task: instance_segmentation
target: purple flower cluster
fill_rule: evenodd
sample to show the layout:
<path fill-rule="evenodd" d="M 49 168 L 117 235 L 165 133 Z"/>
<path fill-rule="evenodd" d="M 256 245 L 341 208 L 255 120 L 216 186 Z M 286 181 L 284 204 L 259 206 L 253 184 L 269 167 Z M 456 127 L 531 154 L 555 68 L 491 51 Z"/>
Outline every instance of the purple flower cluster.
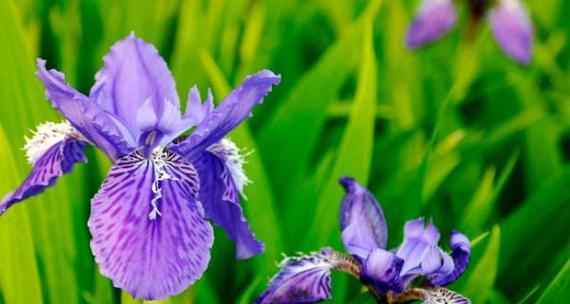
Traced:
<path fill-rule="evenodd" d="M 469 300 L 442 287 L 454 282 L 465 270 L 470 258 L 470 243 L 467 237 L 457 231 L 452 233 L 450 243 L 452 251 L 450 255 L 437 246 L 441 235 L 431 221 L 427 223 L 422 219 L 411 220 L 406 223 L 404 230 L 404 241 L 400 246 L 392 250 L 386 250 L 388 236 L 386 220 L 379 204 L 370 192 L 351 178 L 346 177 L 339 179 L 346 192 L 342 202 L 340 214 L 340 224 L 342 232 L 342 240 L 350 257 L 327 248 L 313 254 L 294 258 L 287 258 L 281 265 L 281 270 L 271 281 L 270 286 L 257 300 L 258 304 L 279 303 L 310 303 L 331 299 L 331 271 L 335 270 L 347 272 L 360 280 L 379 299 L 390 299 L 389 303 L 401 303 L 419 298 L 427 303 L 440 303 L 443 299 L 449 303 L 469 303 Z M 414 282 L 421 277 L 425 278 L 425 288 L 414 288 Z"/>
<path fill-rule="evenodd" d="M 487 14 L 494 37 L 500 47 L 509 57 L 522 64 L 527 64 L 531 61 L 533 40 L 534 33 L 531 21 L 525 8 L 519 0 L 466 0 L 470 8 L 472 24 L 476 24 L 483 15 Z M 454 0 L 422 0 L 418 13 L 409 28 L 406 40 L 407 46 L 411 49 L 417 49 L 440 38 L 449 32 L 457 22 L 457 15 Z"/>
<path fill-rule="evenodd" d="M 225 229 L 229 237 L 237 243 L 237 258 L 244 259 L 264 252 L 263 244 L 255 238 L 244 216 L 240 202 L 240 193 L 249 181 L 243 171 L 240 150 L 225 136 L 251 114 L 251 110 L 280 82 L 280 76 L 266 69 L 248 77 L 215 108 L 211 93 L 203 102 L 196 87 L 190 90 L 185 114 L 181 115 L 179 99 L 171 73 L 156 48 L 131 34 L 127 38 L 116 43 L 104 60 L 104 67 L 96 74 L 96 82 L 88 96 L 77 91 L 65 82 L 64 75 L 56 70 L 46 70 L 44 60 L 38 60 L 37 75 L 44 85 L 47 97 L 55 108 L 67 119 L 61 123 L 48 123 L 40 125 L 34 137 L 28 140 L 25 149 L 33 169 L 20 187 L 5 196 L 0 202 L 0 215 L 15 204 L 52 186 L 60 176 L 71 171 L 74 163 L 87 161 L 83 150 L 88 146 L 98 147 L 113 161 L 113 165 L 99 191 L 91 200 L 91 212 L 88 224 L 92 236 L 91 248 L 101 272 L 112 280 L 116 287 L 122 288 L 137 298 L 151 300 L 165 298 L 183 291 L 203 274 L 210 260 L 210 251 L 214 238 L 210 220 Z M 187 136 L 182 135 L 192 127 L 194 132 Z"/>

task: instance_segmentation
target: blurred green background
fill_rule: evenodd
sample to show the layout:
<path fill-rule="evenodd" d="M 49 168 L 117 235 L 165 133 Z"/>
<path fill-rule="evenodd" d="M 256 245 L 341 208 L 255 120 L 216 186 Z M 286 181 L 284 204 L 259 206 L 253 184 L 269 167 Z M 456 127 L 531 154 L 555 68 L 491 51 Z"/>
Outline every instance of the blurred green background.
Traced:
<path fill-rule="evenodd" d="M 118 0 L 1 0 L 0 5 L 0 196 L 16 187 L 30 170 L 21 147 L 37 123 L 62 119 L 44 98 L 43 88 L 34 75 L 34 59 L 40 56 L 65 73 L 69 83 L 87 93 L 108 48 L 131 32 L 156 45 L 174 73 L 180 95 L 186 98 L 189 87 L 196 83 L 203 92 L 210 86 L 218 101 L 248 74 L 267 67 L 281 74 L 283 79 L 249 121 L 229 136 L 240 146 L 254 152 L 247 159 L 246 171 L 254 183 L 245 189 L 249 200 L 242 202 L 256 235 L 266 243 L 266 254 L 246 261 L 234 261 L 234 246 L 218 228 L 211 263 L 203 278 L 183 294 L 161 303 L 249 303 L 264 289 L 283 254 L 312 251 L 326 245 L 342 250 L 337 218 L 342 192 L 337 180 L 340 175 L 352 175 L 375 192 L 384 209 L 390 226 L 390 248 L 401 242 L 404 221 L 421 215 L 432 217 L 442 232 L 442 245 L 454 227 L 474 239 L 473 257 L 467 273 L 451 287 L 479 303 L 561 303 L 570 298 L 570 165 L 570 0 L 526 0 L 536 30 L 535 55 L 530 67 L 516 66 L 497 48 L 485 23 L 473 41 L 464 40 L 467 12 L 462 4 L 459 24 L 446 39 L 415 54 L 403 47 L 404 36 L 419 1 L 191 0 L 136 1 Z M 90 251 L 87 225 L 90 199 L 111 165 L 102 154 L 90 149 L 88 165 L 79 165 L 44 194 L 16 206 L 0 218 L 0 303 L 138 303 L 126 294 L 112 288 L 110 281 L 99 274 Z M 353 279 L 334 275 L 334 303 L 373 303 Z"/>

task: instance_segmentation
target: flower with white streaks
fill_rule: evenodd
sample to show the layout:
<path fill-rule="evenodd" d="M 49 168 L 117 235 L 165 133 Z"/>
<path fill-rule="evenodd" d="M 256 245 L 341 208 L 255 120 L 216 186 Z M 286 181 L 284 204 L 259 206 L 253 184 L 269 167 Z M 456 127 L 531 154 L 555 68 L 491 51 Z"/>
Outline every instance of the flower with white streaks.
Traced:
<path fill-rule="evenodd" d="M 43 123 L 24 147 L 33 169 L 20 187 L 5 196 L 0 202 L 0 215 L 15 204 L 52 186 L 60 176 L 71 171 L 74 163 L 87 161 L 83 150 L 88 146 L 94 146 L 102 150 L 112 161 L 113 165 L 98 193 L 93 197 L 88 225 L 92 236 L 91 249 L 102 273 L 113 281 L 114 285 L 125 290 L 137 298 L 148 300 L 160 299 L 182 292 L 202 275 L 207 268 L 214 236 L 209 220 L 225 229 L 229 237 L 237 243 L 237 258 L 244 259 L 264 252 L 264 245 L 255 238 L 243 214 L 239 199 L 244 187 L 249 181 L 242 169 L 243 159 L 237 146 L 224 137 L 251 114 L 252 108 L 262 100 L 280 80 L 280 76 L 266 69 L 248 77 L 214 109 L 211 92 L 203 103 L 196 87 L 190 90 L 186 112 L 182 115 L 173 77 L 156 48 L 131 34 L 127 38 L 116 43 L 104 60 L 104 67 L 96 74 L 96 82 L 88 96 L 77 91 L 65 82 L 64 75 L 56 70 L 46 70 L 44 60 L 37 61 L 37 75 L 44 85 L 47 97 L 55 108 L 67 119 L 64 123 Z M 193 132 L 186 137 L 180 136 L 192 127 Z"/>

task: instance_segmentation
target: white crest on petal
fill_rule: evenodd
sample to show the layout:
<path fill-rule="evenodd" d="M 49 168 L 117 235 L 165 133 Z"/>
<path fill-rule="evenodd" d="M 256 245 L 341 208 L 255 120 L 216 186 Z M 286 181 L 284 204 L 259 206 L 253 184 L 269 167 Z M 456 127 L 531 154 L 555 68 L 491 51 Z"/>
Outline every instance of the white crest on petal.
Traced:
<path fill-rule="evenodd" d="M 424 296 L 424 304 L 437 304 L 441 303 L 456 304 L 470 304 L 471 302 L 469 299 L 455 292 L 445 288 L 433 288 L 425 290 L 426 294 Z"/>
<path fill-rule="evenodd" d="M 241 195 L 245 197 L 244 190 L 245 186 L 251 183 L 251 181 L 246 175 L 242 165 L 246 163 L 245 157 L 252 153 L 252 151 L 241 155 L 241 151 L 234 142 L 229 139 L 225 138 L 220 141 L 220 142 L 209 147 L 208 150 L 216 154 L 224 159 L 229 172 L 233 182 Z"/>
<path fill-rule="evenodd" d="M 164 180 L 179 180 L 175 177 L 171 176 L 166 172 L 165 168 L 168 164 L 167 161 L 168 157 L 168 153 L 158 146 L 152 153 L 152 160 L 154 171 L 154 179 L 151 188 L 154 195 L 151 201 L 151 204 L 153 208 L 149 215 L 149 219 L 153 220 L 156 219 L 157 215 L 162 215 L 158 208 L 157 203 L 162 197 L 162 190 L 160 187 L 160 182 Z"/>
<path fill-rule="evenodd" d="M 28 162 L 33 165 L 44 153 L 54 145 L 68 138 L 74 138 L 80 140 L 87 141 L 82 134 L 81 134 L 66 121 L 62 121 L 61 123 L 48 122 L 38 125 L 31 138 L 26 137 L 26 143 L 24 148 Z"/>

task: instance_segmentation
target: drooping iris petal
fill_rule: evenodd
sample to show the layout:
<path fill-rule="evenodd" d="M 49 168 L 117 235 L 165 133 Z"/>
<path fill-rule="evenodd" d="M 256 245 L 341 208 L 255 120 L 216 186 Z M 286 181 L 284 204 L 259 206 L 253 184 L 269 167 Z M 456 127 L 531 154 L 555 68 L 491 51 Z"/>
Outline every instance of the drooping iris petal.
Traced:
<path fill-rule="evenodd" d="M 470 304 L 471 302 L 469 299 L 453 291 L 451 291 L 445 288 L 431 288 L 426 290 L 423 301 L 424 304 L 439 304 L 443 303 L 454 304 Z"/>
<path fill-rule="evenodd" d="M 180 120 L 180 106 L 174 80 L 165 62 L 159 54 L 156 48 L 131 34 L 131 35 L 115 44 L 104 58 L 104 67 L 96 74 L 96 83 L 90 93 L 90 97 L 98 102 L 101 107 L 120 118 L 127 126 L 134 138 L 138 141 L 140 136 L 154 129 L 161 133 L 166 134 L 177 132 Z M 136 115 L 140 108 L 144 106 L 145 102 L 151 103 L 149 108 L 157 119 L 155 125 L 141 127 L 136 121 L 142 119 Z M 177 111 L 166 111 L 167 107 L 172 107 Z M 176 128 L 166 124 L 166 122 L 174 123 Z"/>
<path fill-rule="evenodd" d="M 403 266 L 402 273 L 405 273 L 419 266 L 427 253 L 432 246 L 436 246 L 439 240 L 440 236 L 439 232 L 431 220 L 427 226 L 424 224 L 424 220 L 422 218 L 409 221 L 405 224 L 404 237 L 404 241 L 397 251 L 396 255 L 405 261 Z"/>
<path fill-rule="evenodd" d="M 454 281 L 461 276 L 461 275 L 466 269 L 470 259 L 470 242 L 466 236 L 458 232 L 454 231 L 451 236 L 451 241 L 450 241 L 452 250 L 451 257 L 453 261 L 454 267 L 450 273 L 446 275 L 430 278 L 430 283 L 435 286 L 445 286 L 450 284 Z"/>
<path fill-rule="evenodd" d="M 269 288 L 257 299 L 255 303 L 260 304 L 282 304 L 313 303 L 331 299 L 332 294 L 331 289 L 331 270 L 335 269 L 337 263 L 339 258 L 330 248 L 324 248 L 320 252 L 310 255 L 303 256 L 296 258 L 288 258 L 280 264 L 281 269 L 279 273 L 271 280 Z"/>
<path fill-rule="evenodd" d="M 32 170 L 21 186 L 14 191 L 5 195 L 0 204 L 0 215 L 4 213 L 12 205 L 34 195 L 41 193 L 46 188 L 54 185 L 58 178 L 72 170 L 74 164 L 78 162 L 88 162 L 83 152 L 87 144 L 85 141 L 80 140 L 64 135 L 59 141 L 52 144 L 39 154 L 33 156 L 30 160 L 34 162 Z"/>
<path fill-rule="evenodd" d="M 363 263 L 361 271 L 361 278 L 364 282 L 373 286 L 381 292 L 385 292 L 392 291 L 398 293 L 403 291 L 404 287 L 401 280 L 400 273 L 404 264 L 404 261 L 393 253 L 384 249 L 376 248 L 370 254 Z"/>
<path fill-rule="evenodd" d="M 349 253 L 358 257 L 362 260 L 366 258 L 374 248 L 385 248 L 387 243 L 387 226 L 383 211 L 373 195 L 366 189 L 353 179 L 348 177 L 344 177 L 339 180 L 346 192 L 342 202 L 340 214 L 340 222 L 342 233 L 342 239 L 346 249 Z"/>
<path fill-rule="evenodd" d="M 134 148 L 136 144 L 122 123 L 91 100 L 67 84 L 62 73 L 52 69 L 48 71 L 45 67 L 45 61 L 38 59 L 37 64 L 38 70 L 36 74 L 45 86 L 47 98 L 51 101 L 52 105 L 59 110 L 76 129 L 92 143 L 105 152 L 110 158 L 114 160 L 123 155 L 130 153 Z"/>
<path fill-rule="evenodd" d="M 252 107 L 262 102 L 264 97 L 271 91 L 273 85 L 277 85 L 281 80 L 280 76 L 268 70 L 264 70 L 247 77 L 243 83 L 229 94 L 219 105 L 206 116 L 196 130 L 181 143 L 171 147 L 172 150 L 190 160 L 210 146 L 220 141 L 229 132 L 239 125 L 243 120 L 252 115 Z"/>
<path fill-rule="evenodd" d="M 244 216 L 239 197 L 240 191 L 239 182 L 232 172 L 231 167 L 235 165 L 235 156 L 240 153 L 235 151 L 235 144 L 229 144 L 225 138 L 220 144 L 217 144 L 202 153 L 192 161 L 198 172 L 200 179 L 201 188 L 199 196 L 200 201 L 204 207 L 206 217 L 210 219 L 216 224 L 224 228 L 229 238 L 236 242 L 236 257 L 239 259 L 245 259 L 263 252 L 264 248 L 264 244 L 256 239 L 250 228 L 249 224 Z"/>
<path fill-rule="evenodd" d="M 165 298 L 183 291 L 204 273 L 210 258 L 210 250 L 213 240 L 213 232 L 209 223 L 203 219 L 204 212 L 197 198 L 199 181 L 196 171 L 180 157 L 174 154 L 168 154 L 163 158 L 146 159 L 136 152 L 116 162 L 110 171 L 100 190 L 92 200 L 91 214 L 88 225 L 92 235 L 91 248 L 102 273 L 111 278 L 115 286 L 124 289 L 136 298 L 151 300 Z M 153 220 L 150 215 L 159 211 Z M 153 198 L 156 205 L 156 210 L 153 205 Z"/>
<path fill-rule="evenodd" d="M 423 0 L 416 17 L 409 28 L 406 39 L 407 46 L 411 49 L 416 49 L 436 40 L 448 33 L 455 24 L 457 19 L 457 15 L 453 0 Z"/>
<path fill-rule="evenodd" d="M 534 33 L 531 21 L 526 10 L 519 0 L 500 0 L 496 6 L 488 13 L 493 35 L 498 44 L 507 55 L 521 64 L 528 64 L 532 58 L 533 39 Z"/>

